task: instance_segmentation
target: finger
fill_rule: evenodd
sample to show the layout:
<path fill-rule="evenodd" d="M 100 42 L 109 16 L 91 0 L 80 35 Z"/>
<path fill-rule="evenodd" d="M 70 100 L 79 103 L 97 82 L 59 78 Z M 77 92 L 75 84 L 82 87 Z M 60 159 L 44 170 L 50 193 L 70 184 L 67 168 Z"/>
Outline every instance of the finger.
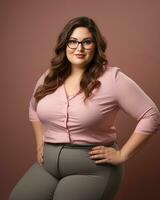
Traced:
<path fill-rule="evenodd" d="M 107 159 L 102 159 L 100 160 L 96 160 L 95 162 L 96 164 L 103 163 L 108 163 Z"/>
<path fill-rule="evenodd" d="M 105 147 L 101 145 L 102 146 L 96 146 L 91 149 L 94 150 L 100 150 L 101 148 L 101 150 L 105 148 Z"/>
<path fill-rule="evenodd" d="M 42 165 L 41 161 L 38 160 L 37 163 L 40 165 Z"/>
<path fill-rule="evenodd" d="M 91 159 L 96 159 L 105 158 L 104 154 L 98 154 L 90 156 Z"/>
<path fill-rule="evenodd" d="M 104 150 L 93 150 L 87 153 L 91 154 L 90 155 L 100 154 L 104 154 Z"/>
<path fill-rule="evenodd" d="M 41 161 L 42 163 L 44 159 L 42 155 L 41 157 Z"/>
<path fill-rule="evenodd" d="M 41 167 L 44 162 L 43 158 L 42 160 L 41 158 L 38 162 L 40 166 L 41 164 Z"/>

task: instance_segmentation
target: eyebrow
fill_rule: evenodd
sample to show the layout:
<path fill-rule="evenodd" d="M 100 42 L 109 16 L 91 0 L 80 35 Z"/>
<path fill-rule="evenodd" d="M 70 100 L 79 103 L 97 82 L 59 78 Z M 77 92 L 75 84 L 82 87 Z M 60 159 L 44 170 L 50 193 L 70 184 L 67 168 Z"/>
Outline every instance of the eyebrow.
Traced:
<path fill-rule="evenodd" d="M 89 39 L 94 39 L 91 37 L 87 37 L 82 40 Z M 78 40 L 78 39 L 74 37 L 70 37 L 77 40 Z"/>

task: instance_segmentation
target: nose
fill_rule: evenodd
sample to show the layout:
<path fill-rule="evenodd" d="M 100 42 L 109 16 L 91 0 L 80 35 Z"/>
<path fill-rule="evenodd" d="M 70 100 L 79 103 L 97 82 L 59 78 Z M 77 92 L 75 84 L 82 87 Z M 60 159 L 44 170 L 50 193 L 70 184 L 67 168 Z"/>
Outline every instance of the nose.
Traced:
<path fill-rule="evenodd" d="M 84 48 L 82 44 L 83 43 L 79 43 L 77 47 L 77 50 L 83 50 Z"/>

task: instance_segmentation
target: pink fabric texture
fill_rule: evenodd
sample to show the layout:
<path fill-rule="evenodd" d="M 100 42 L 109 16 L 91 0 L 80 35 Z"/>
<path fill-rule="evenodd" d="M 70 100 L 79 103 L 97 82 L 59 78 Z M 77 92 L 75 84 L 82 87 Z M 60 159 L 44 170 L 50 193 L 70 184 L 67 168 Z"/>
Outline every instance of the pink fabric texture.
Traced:
<path fill-rule="evenodd" d="M 160 128 L 160 113 L 154 102 L 151 99 L 132 79 L 125 74 L 117 67 L 108 67 L 104 74 L 98 79 L 101 83 L 100 88 L 92 90 L 93 95 L 86 104 L 83 101 L 84 97 L 84 93 L 80 93 L 78 92 L 74 95 L 67 97 L 65 90 L 64 85 L 60 86 L 55 92 L 46 96 L 36 103 L 33 95 L 39 85 L 43 84 L 45 76 L 46 76 L 49 70 L 46 71 L 38 80 L 31 98 L 29 109 L 29 121 L 39 121 L 42 123 L 44 132 L 44 141 L 54 143 L 64 143 L 87 144 L 107 144 L 114 141 L 117 141 L 117 131 L 114 123 L 117 113 L 121 109 L 132 117 L 136 119 L 138 123 L 134 131 L 140 134 L 152 134 L 157 132 Z"/>

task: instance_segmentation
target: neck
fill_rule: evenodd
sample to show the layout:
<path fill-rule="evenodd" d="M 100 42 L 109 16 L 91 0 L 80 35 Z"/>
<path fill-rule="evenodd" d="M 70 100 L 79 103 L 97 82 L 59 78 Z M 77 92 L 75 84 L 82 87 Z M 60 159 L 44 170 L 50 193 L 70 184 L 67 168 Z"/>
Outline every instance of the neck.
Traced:
<path fill-rule="evenodd" d="M 82 67 L 76 66 L 72 66 L 71 76 L 72 75 L 77 76 L 81 76 L 84 71 L 84 68 Z"/>

